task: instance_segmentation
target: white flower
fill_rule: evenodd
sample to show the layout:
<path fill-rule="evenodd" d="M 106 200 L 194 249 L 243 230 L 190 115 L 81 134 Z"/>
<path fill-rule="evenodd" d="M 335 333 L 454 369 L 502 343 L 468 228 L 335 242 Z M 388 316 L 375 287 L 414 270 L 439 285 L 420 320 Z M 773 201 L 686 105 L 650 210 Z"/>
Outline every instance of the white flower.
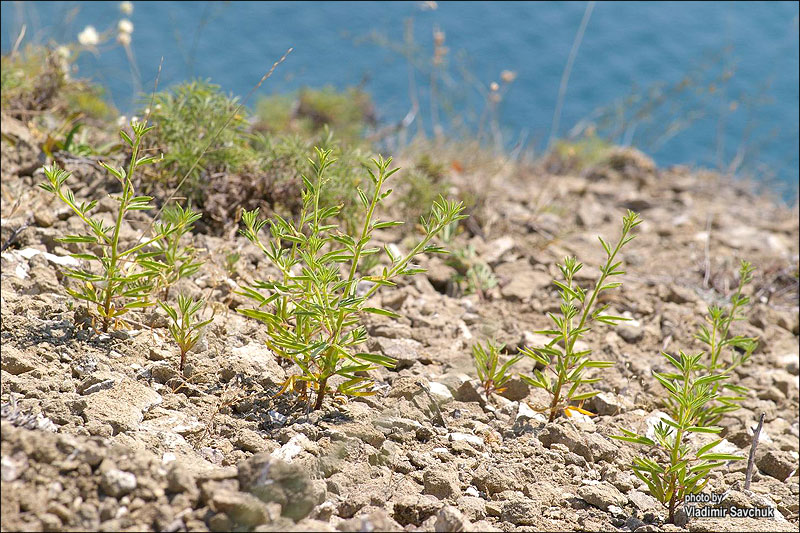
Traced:
<path fill-rule="evenodd" d="M 490 85 L 490 90 L 493 91 L 493 92 L 498 90 L 499 89 L 499 85 L 495 82 L 492 82 Z"/>
<path fill-rule="evenodd" d="M 131 15 L 133 11 L 134 8 L 132 2 L 126 1 L 119 3 L 119 8 L 122 13 L 126 15 Z"/>
<path fill-rule="evenodd" d="M 503 70 L 501 73 L 501 77 L 502 81 L 506 83 L 510 83 L 514 81 L 517 77 L 517 73 L 513 71 L 507 70 Z"/>
<path fill-rule="evenodd" d="M 88 47 L 92 47 L 98 44 L 99 40 L 99 35 L 94 27 L 88 24 L 84 29 L 78 36 L 78 42 L 82 45 Z"/>
<path fill-rule="evenodd" d="M 66 46 L 62 45 L 56 49 L 57 54 L 62 58 L 66 59 L 66 58 L 70 57 L 71 53 L 70 49 Z"/>
<path fill-rule="evenodd" d="M 131 34 L 134 29 L 133 23 L 128 19 L 122 18 L 124 19 L 119 20 L 118 25 L 118 32 L 126 34 Z"/>
<path fill-rule="evenodd" d="M 118 127 L 122 127 L 126 125 L 127 123 L 127 117 L 124 115 L 120 116 L 119 116 L 117 120 L 117 125 Z"/>
<path fill-rule="evenodd" d="M 117 36 L 117 42 L 123 46 L 128 46 L 131 42 L 131 35 L 128 33 L 119 33 Z"/>

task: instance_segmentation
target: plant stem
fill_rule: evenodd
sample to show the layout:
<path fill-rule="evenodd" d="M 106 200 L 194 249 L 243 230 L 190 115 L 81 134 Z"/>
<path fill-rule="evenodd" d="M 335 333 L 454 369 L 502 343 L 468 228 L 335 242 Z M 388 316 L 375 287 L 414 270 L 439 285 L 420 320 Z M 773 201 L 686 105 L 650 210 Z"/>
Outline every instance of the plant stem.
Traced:
<path fill-rule="evenodd" d="M 102 330 L 107 333 L 110 322 L 111 302 L 113 291 L 113 286 L 112 279 L 116 276 L 117 262 L 120 256 L 118 252 L 119 236 L 124 215 L 127 209 L 131 194 L 131 189 L 132 185 L 131 178 L 133 172 L 136 164 L 141 137 L 137 134 L 133 146 L 131 158 L 128 171 L 125 176 L 120 204 L 111 241 L 111 256 L 109 266 L 106 273 L 107 274 L 105 292 L 106 290 L 105 299 L 103 304 L 104 316 Z"/>
<path fill-rule="evenodd" d="M 559 380 L 555 389 L 550 407 L 550 411 L 549 422 L 553 422 L 557 415 L 557 407 L 563 382 L 559 376 Z"/>
<path fill-rule="evenodd" d="M 673 524 L 675 520 L 674 515 L 676 503 L 676 496 L 673 492 L 673 494 L 670 499 L 669 504 L 668 513 L 668 523 Z"/>
<path fill-rule="evenodd" d="M 765 417 L 765 412 L 760 415 L 759 423 L 754 430 L 753 438 L 749 455 L 744 488 L 749 489 L 755 461 L 755 454 L 760 434 Z"/>
<path fill-rule="evenodd" d="M 313 410 L 317 410 L 322 407 L 327 385 L 327 377 L 323 377 L 319 383 L 319 387 L 317 392 L 316 401 Z"/>

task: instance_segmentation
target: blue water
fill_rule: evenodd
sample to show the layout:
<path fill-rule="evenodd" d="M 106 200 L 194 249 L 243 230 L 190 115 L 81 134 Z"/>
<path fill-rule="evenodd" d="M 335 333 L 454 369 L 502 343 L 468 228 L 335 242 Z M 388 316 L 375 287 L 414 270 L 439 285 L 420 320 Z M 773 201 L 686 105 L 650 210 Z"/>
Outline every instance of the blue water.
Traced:
<path fill-rule="evenodd" d="M 521 2 L 439 2 L 436 9 L 426 9 L 421 2 L 281 2 L 269 3 L 135 2 L 133 47 L 144 90 L 150 90 L 161 55 L 164 59 L 162 87 L 194 76 L 209 77 L 234 94 L 245 95 L 288 46 L 295 50 L 259 92 L 265 94 L 328 84 L 343 88 L 364 81 L 385 123 L 400 120 L 410 109 L 408 69 L 405 59 L 367 37 L 373 32 L 394 43 L 402 43 L 405 19 L 413 18 L 415 43 L 430 57 L 434 26 L 445 32 L 450 70 L 458 78 L 460 58 L 464 59 L 476 81 L 458 84 L 456 113 L 475 127 L 485 101 L 474 85 L 499 81 L 500 70 L 509 69 L 518 73 L 500 106 L 500 122 L 507 147 L 521 141 L 540 153 L 549 140 L 561 75 L 587 4 L 580 2 L 525 3 Z M 799 101 L 798 84 L 798 2 L 678 2 L 672 3 L 598 2 L 592 12 L 570 76 L 557 135 L 564 136 L 588 117 L 595 117 L 600 133 L 611 134 L 616 142 L 634 144 L 653 156 L 660 165 L 680 163 L 726 169 L 739 153 L 741 161 L 736 173 L 757 179 L 791 199 L 797 194 Z M 120 15 L 117 2 L 2 2 L 2 52 L 9 52 L 23 22 L 27 25 L 25 42 L 73 41 L 86 24 L 102 30 L 114 26 Z M 128 62 L 120 46 L 105 45 L 98 57 L 83 53 L 78 62 L 79 72 L 104 84 L 115 104 L 126 113 L 133 109 L 134 87 Z M 659 83 L 667 95 L 664 102 L 632 122 L 629 110 L 623 123 L 615 115 L 629 96 L 653 96 Z M 428 75 L 417 71 L 416 80 L 422 111 L 420 117 L 429 127 Z M 688 88 L 675 94 L 668 91 L 688 75 Z"/>

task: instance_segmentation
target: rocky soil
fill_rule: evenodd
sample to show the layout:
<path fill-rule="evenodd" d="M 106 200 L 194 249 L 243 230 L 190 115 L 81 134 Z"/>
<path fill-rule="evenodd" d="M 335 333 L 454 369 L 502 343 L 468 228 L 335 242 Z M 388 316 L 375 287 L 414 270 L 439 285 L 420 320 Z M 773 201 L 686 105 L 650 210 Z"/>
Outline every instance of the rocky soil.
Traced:
<path fill-rule="evenodd" d="M 482 295 L 461 296 L 452 285 L 453 269 L 440 259 L 425 260 L 429 271 L 395 290 L 377 294 L 375 304 L 400 312 L 403 319 L 369 318 L 370 348 L 399 359 L 397 369 L 376 371 L 380 394 L 308 413 L 290 394 L 273 397 L 292 368 L 281 364 L 266 348 L 263 326 L 232 311 L 245 303 L 234 291 L 237 284 L 266 274 L 263 259 L 245 239 L 194 235 L 195 244 L 208 252 L 208 264 L 180 289 L 212 300 L 215 318 L 181 376 L 162 312 L 150 310 L 132 320 L 132 329 L 99 335 L 86 326 L 84 310 L 66 295 L 60 269 L 74 261 L 54 238 L 78 228 L 78 221 L 32 185 L 40 181 L 38 155 L 21 130 L 7 133 L 4 119 L 2 190 L 2 265 L 2 530 L 225 531 L 527 531 L 550 530 L 655 531 L 794 531 L 798 526 L 798 214 L 717 175 L 680 167 L 659 170 L 639 152 L 621 150 L 607 164 L 578 173 L 512 167 L 496 178 L 488 202 L 492 213 L 478 235 L 461 234 L 450 247 L 472 245 L 500 282 Z M 775 519 L 680 519 L 681 526 L 664 524 L 666 513 L 628 469 L 637 447 L 608 438 L 621 426 L 644 430 L 657 419 L 664 392 L 650 374 L 664 366 L 659 351 L 700 350 L 693 336 L 709 303 L 725 301 L 735 287 L 738 259 L 750 260 L 757 268 L 747 320 L 735 324 L 736 332 L 760 337 L 759 350 L 735 378 L 751 390 L 741 409 L 722 420 L 726 449 L 746 455 L 759 414 L 766 413 L 751 490 L 743 490 L 745 460 L 713 472 L 707 492 L 728 494 L 720 505 L 773 507 Z M 600 358 L 617 362 L 596 386 L 604 392 L 586 404 L 596 417 L 578 415 L 549 423 L 533 409 L 546 399 L 517 380 L 497 399 L 488 403 L 476 381 L 469 348 L 475 341 L 495 337 L 511 350 L 542 341 L 534 332 L 549 325 L 545 314 L 559 306 L 553 280 L 562 256 L 576 254 L 585 264 L 578 282 L 593 282 L 603 253 L 595 235 L 614 238 L 627 208 L 639 211 L 645 221 L 622 256 L 627 270 L 621 290 L 609 292 L 611 309 L 633 319 L 622 327 L 596 327 L 586 340 Z M 107 184 L 90 161 L 67 163 L 91 185 L 76 189 L 77 197 L 94 197 Z M 413 227 L 380 236 L 405 248 Z M 133 219 L 122 238 L 136 238 L 147 218 Z M 241 252 L 234 273 L 223 268 L 226 252 Z M 480 175 L 455 175 L 454 181 L 487 179 Z M 521 361 L 520 371 L 531 372 L 532 362 Z M 114 207 L 104 199 L 100 211 Z"/>

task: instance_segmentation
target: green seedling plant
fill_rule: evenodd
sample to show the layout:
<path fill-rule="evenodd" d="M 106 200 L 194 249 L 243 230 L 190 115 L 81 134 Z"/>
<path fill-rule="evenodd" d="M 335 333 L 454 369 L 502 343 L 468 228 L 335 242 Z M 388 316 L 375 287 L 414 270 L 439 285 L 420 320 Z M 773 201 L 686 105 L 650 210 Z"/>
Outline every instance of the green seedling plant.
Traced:
<path fill-rule="evenodd" d="M 181 242 L 186 234 L 191 232 L 194 223 L 201 218 L 201 214 L 192 210 L 191 207 L 184 208 L 177 204 L 173 204 L 164 208 L 161 216 L 162 220 L 154 225 L 157 234 L 168 234 L 165 238 L 153 243 L 153 249 L 158 252 L 153 258 L 161 263 L 157 271 L 156 286 L 164 291 L 164 300 L 168 300 L 170 288 L 181 279 L 186 278 L 197 272 L 204 263 L 197 260 L 197 250 L 190 245 L 182 246 Z M 175 231 L 168 231 L 172 228 L 176 228 Z"/>
<path fill-rule="evenodd" d="M 716 439 L 694 450 L 689 438 L 692 433 L 715 434 L 721 433 L 722 427 L 705 424 L 704 419 L 710 404 L 716 400 L 718 395 L 718 384 L 727 379 L 728 375 L 710 372 L 702 361 L 704 353 L 689 356 L 681 352 L 678 357 L 662 353 L 676 371 L 671 373 L 653 372 L 653 376 L 668 390 L 669 403 L 675 406 L 671 417 L 661 419 L 654 427 L 654 439 L 620 428 L 623 434 L 612 436 L 616 439 L 645 446 L 649 449 L 646 454 L 635 458 L 632 465 L 633 473 L 646 484 L 652 496 L 662 503 L 668 511 L 668 521 L 674 524 L 676 507 L 688 495 L 701 492 L 707 483 L 709 471 L 724 466 L 727 461 L 740 460 L 745 457 L 723 453 L 715 453 L 714 449 L 724 439 Z"/>
<path fill-rule="evenodd" d="M 514 364 L 523 358 L 523 354 L 517 354 L 502 365 L 499 355 L 505 345 L 487 341 L 485 348 L 481 343 L 476 343 L 472 348 L 472 352 L 476 370 L 485 392 L 487 399 L 491 400 L 492 394 L 500 394 L 506 390 L 506 385 L 513 375 L 510 371 Z"/>
<path fill-rule="evenodd" d="M 226 254 L 224 259 L 225 265 L 225 270 L 229 277 L 232 278 L 236 276 L 236 266 L 241 257 L 239 252 L 232 251 Z"/>
<path fill-rule="evenodd" d="M 755 268 L 748 261 L 741 261 L 739 271 L 739 282 L 727 308 L 714 305 L 709 306 L 705 319 L 708 325 L 702 325 L 696 338 L 708 347 L 703 363 L 707 372 L 724 374 L 730 376 L 734 369 L 748 362 L 758 345 L 758 339 L 739 335 L 730 335 L 730 328 L 733 322 L 745 319 L 743 311 L 751 300 L 743 294 L 744 287 L 752 281 Z M 717 396 L 703 413 L 702 422 L 710 424 L 716 424 L 725 414 L 739 409 L 739 403 L 744 399 L 748 389 L 743 386 L 726 382 L 715 385 L 725 390 L 726 394 Z M 668 404 L 668 409 L 675 410 L 676 406 Z"/>
<path fill-rule="evenodd" d="M 455 250 L 446 262 L 456 270 L 452 278 L 453 283 L 465 294 L 477 294 L 482 298 L 486 290 L 487 291 L 498 285 L 498 281 L 491 269 L 487 264 L 478 260 L 476 252 L 472 245 L 467 245 L 466 247 Z"/>
<path fill-rule="evenodd" d="M 170 334 L 180 350 L 180 357 L 179 370 L 183 372 L 187 353 L 191 351 L 202 338 L 206 327 L 213 321 L 213 316 L 206 320 L 199 319 L 198 315 L 206 303 L 202 300 L 196 300 L 179 293 L 177 309 L 159 300 L 159 305 L 167 314 L 171 321 L 169 328 Z"/>
<path fill-rule="evenodd" d="M 122 186 L 121 194 L 112 197 L 117 201 L 117 210 L 111 225 L 102 218 L 92 216 L 91 212 L 97 205 L 97 200 L 78 203 L 72 191 L 64 184 L 72 174 L 54 164 L 43 168 L 48 181 L 40 184 L 41 188 L 55 195 L 71 209 L 87 226 L 87 232 L 61 238 L 59 242 L 80 244 L 86 248 L 86 252 L 70 254 L 75 258 L 99 265 L 100 274 L 89 269 L 66 269 L 64 274 L 83 283 L 78 290 L 66 289 L 70 295 L 89 304 L 101 321 L 101 329 L 105 332 L 113 324 L 115 328 L 126 325 L 121 317 L 132 310 L 152 305 L 149 298 L 154 289 L 154 281 L 158 276 L 162 265 L 152 259 L 159 252 L 147 251 L 149 247 L 167 238 L 182 228 L 175 225 L 163 225 L 150 238 L 126 248 L 120 242 L 120 232 L 126 216 L 132 211 L 148 210 L 153 208 L 151 196 L 136 196 L 133 181 L 134 172 L 141 167 L 160 161 L 159 157 L 147 155 L 139 156 L 143 137 L 153 128 L 140 121 L 131 121 L 133 138 L 124 130 L 120 130 L 120 136 L 132 151 L 127 170 L 99 162 Z"/>
<path fill-rule="evenodd" d="M 334 163 L 330 151 L 317 148 L 315 160 L 309 159 L 313 172 L 312 178 L 303 177 L 302 206 L 299 218 L 291 222 L 275 214 L 269 221 L 258 218 L 258 209 L 244 212 L 242 233 L 261 250 L 269 261 L 281 273 L 273 280 L 252 282 L 240 292 L 257 303 L 257 308 L 240 310 L 243 315 L 260 320 L 267 325 L 268 347 L 278 356 L 292 361 L 301 372 L 287 378 L 278 394 L 291 390 L 303 395 L 309 409 L 320 409 L 327 394 L 339 398 L 374 394 L 373 383 L 366 373 L 381 366 L 391 368 L 396 360 L 384 355 L 368 353 L 361 350 L 367 339 L 366 328 L 360 323 L 364 312 L 396 318 L 397 314 L 387 310 L 367 306 L 368 301 L 380 288 L 395 286 L 397 279 L 425 271 L 411 262 L 421 253 L 445 253 L 444 249 L 430 242 L 448 224 L 464 217 L 462 204 L 440 199 L 433 204 L 430 216 L 420 219 L 425 234 L 407 254 L 397 254 L 388 246 L 379 247 L 372 244 L 374 230 L 396 226 L 402 222 L 377 220 L 375 212 L 392 191 L 385 186 L 397 169 L 390 169 L 391 158 L 373 160 L 374 169 L 368 167 L 370 195 L 359 186 L 355 189 L 362 207 L 361 229 L 354 234 L 341 231 L 336 221 L 341 207 L 326 205 L 320 201 L 328 181 L 327 170 Z M 359 266 L 364 260 L 384 251 L 386 263 L 377 275 L 362 274 Z M 260 232 L 268 224 L 269 240 L 263 241 Z M 311 392 L 316 395 L 312 404 Z"/>
<path fill-rule="evenodd" d="M 619 269 L 622 263 L 616 259 L 620 250 L 635 237 L 630 232 L 641 223 L 638 214 L 629 210 L 623 218 L 621 235 L 615 246 L 611 247 L 602 237 L 598 237 L 607 257 L 605 264 L 600 268 L 601 274 L 590 294 L 575 283 L 574 278 L 583 266 L 575 257 L 566 257 L 563 264 L 559 266 L 565 281 L 553 281 L 559 290 L 561 300 L 560 315 L 547 313 L 555 328 L 536 332 L 553 338 L 551 342 L 539 348 L 527 347 L 520 351 L 543 366 L 543 370 L 535 369 L 533 376 L 521 374 L 521 378 L 532 386 L 546 391 L 553 397 L 548 409 L 551 423 L 562 412 L 569 417 L 575 411 L 589 415 L 593 414 L 572 402 L 582 402 L 596 395 L 599 391 L 580 391 L 581 387 L 598 382 L 601 378 L 587 378 L 584 373 L 590 368 L 607 368 L 614 365 L 610 362 L 590 359 L 591 350 L 575 351 L 576 342 L 590 331 L 592 324 L 598 322 L 613 325 L 629 319 L 622 317 L 605 314 L 608 305 L 597 306 L 600 293 L 622 286 L 620 282 L 613 282 L 608 279 L 625 274 Z"/>

